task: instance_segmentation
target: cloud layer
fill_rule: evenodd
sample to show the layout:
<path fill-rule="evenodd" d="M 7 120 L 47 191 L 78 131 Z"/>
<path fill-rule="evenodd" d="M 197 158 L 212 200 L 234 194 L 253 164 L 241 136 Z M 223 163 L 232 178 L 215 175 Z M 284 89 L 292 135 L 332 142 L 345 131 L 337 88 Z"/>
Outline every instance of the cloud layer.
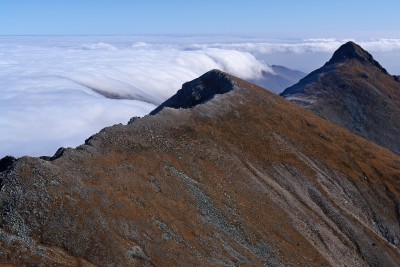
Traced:
<path fill-rule="evenodd" d="M 183 50 L 166 44 L 150 46 L 143 42 L 118 42 L 118 38 L 111 43 L 79 37 L 41 38 L 16 37 L 14 42 L 0 38 L 0 113 L 0 157 L 9 154 L 16 156 L 29 155 L 52 155 L 59 146 L 78 146 L 88 137 L 104 127 L 117 123 L 126 123 L 131 117 L 145 115 L 176 92 L 184 82 L 194 79 L 210 69 L 217 68 L 246 79 L 256 79 L 261 76 L 261 71 L 270 71 L 269 67 L 257 60 L 254 56 L 247 52 L 215 48 L 196 50 Z M 116 98 L 128 98 L 131 100 L 119 100 L 106 98 L 96 92 Z"/>
<path fill-rule="evenodd" d="M 77 37 L 61 36 L 57 37 L 0 37 L 0 157 L 10 154 L 16 156 L 29 155 L 33 156 L 52 155 L 59 146 L 77 146 L 90 136 L 104 127 L 117 123 L 126 123 L 131 117 L 145 115 L 181 88 L 182 83 L 194 79 L 210 69 L 220 69 L 242 78 L 254 80 L 260 78 L 262 71 L 272 72 L 266 63 L 286 65 L 288 67 L 310 70 L 317 68 L 325 61 L 329 59 L 331 53 L 347 40 L 327 39 L 289 40 L 276 40 L 272 41 L 254 38 L 220 37 L 160 37 L 156 36 L 134 37 L 103 36 L 93 37 L 81 36 Z M 390 72 L 389 62 L 396 68 L 400 53 L 400 39 L 381 39 L 369 41 L 358 41 L 363 47 L 387 62 L 381 62 Z M 117 99 L 104 98 L 104 94 Z M 124 100 L 117 98 L 130 98 Z"/>

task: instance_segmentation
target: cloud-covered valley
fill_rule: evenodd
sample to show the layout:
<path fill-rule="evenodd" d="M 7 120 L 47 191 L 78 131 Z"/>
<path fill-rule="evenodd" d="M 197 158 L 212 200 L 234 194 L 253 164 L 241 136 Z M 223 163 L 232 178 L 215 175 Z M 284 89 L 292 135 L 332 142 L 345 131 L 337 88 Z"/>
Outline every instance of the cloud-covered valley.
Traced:
<path fill-rule="evenodd" d="M 261 78 L 261 72 L 273 72 L 267 64 L 282 64 L 296 69 L 301 63 L 291 64 L 290 58 L 303 57 L 317 55 L 314 61 L 307 61 L 304 70 L 312 69 L 329 59 L 329 54 L 335 50 L 343 41 L 333 39 L 321 40 L 301 40 L 297 42 L 269 42 L 264 40 L 229 37 L 126 37 L 110 36 L 88 37 L 84 36 L 70 37 L 66 36 L 50 37 L 22 37 L 2 36 L 0 42 L 0 157 L 7 155 L 20 156 L 25 155 L 36 156 L 53 155 L 59 146 L 67 147 L 80 145 L 84 140 L 104 127 L 118 123 L 126 123 L 132 116 L 144 116 L 178 90 L 184 82 L 194 79 L 210 69 L 220 69 L 245 79 L 256 80 Z M 381 53 L 383 58 L 389 60 L 389 55 L 400 52 L 400 41 L 395 38 L 359 43 L 371 52 Z"/>

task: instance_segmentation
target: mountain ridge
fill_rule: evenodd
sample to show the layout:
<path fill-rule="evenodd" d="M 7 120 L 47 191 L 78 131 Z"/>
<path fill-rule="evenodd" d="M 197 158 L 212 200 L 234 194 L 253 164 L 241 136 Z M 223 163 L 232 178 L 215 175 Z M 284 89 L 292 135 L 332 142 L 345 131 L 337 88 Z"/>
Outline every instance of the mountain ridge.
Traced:
<path fill-rule="evenodd" d="M 351 42 L 343 45 L 334 53 L 330 61 L 320 68 L 312 72 L 296 84 L 286 89 L 281 96 L 314 112 L 320 116 L 341 126 L 365 138 L 400 154 L 400 143 L 397 139 L 400 135 L 400 83 L 392 76 L 366 51 L 359 46 Z"/>
<path fill-rule="evenodd" d="M 67 148 L 51 160 L 27 157 L 20 158 L 0 174 L 0 247 L 4 248 L 0 257 L 0 263 L 40 265 L 79 266 L 107 265 L 114 266 L 141 265 L 149 266 L 166 265 L 182 266 L 259 265 L 279 266 L 286 265 L 320 266 L 325 265 L 398 266 L 400 259 L 400 233 L 398 209 L 400 188 L 397 182 L 400 178 L 399 157 L 259 87 L 227 74 L 222 74 L 230 79 L 222 84 L 235 84 L 234 88 L 223 94 L 215 94 L 206 101 L 188 108 L 165 107 L 156 114 L 134 119 L 127 125 L 115 125 L 104 129 L 75 149 Z M 194 93 L 199 88 L 192 86 Z"/>

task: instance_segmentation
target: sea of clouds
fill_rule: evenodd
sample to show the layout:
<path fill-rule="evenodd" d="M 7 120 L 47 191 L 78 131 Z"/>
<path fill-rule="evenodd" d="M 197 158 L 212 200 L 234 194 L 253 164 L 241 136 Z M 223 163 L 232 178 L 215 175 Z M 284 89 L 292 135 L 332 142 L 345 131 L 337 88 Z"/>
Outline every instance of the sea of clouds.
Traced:
<path fill-rule="evenodd" d="M 325 39 L 291 40 L 268 40 L 253 38 L 223 37 L 204 37 L 142 36 L 138 37 L 118 36 L 1 36 L 0 44 L 0 158 L 6 155 L 20 156 L 27 155 L 33 156 L 52 155 L 60 147 L 73 147 L 83 143 L 85 139 L 105 127 L 118 123 L 126 123 L 132 116 L 144 116 L 182 87 L 182 83 L 191 80 L 212 69 L 220 69 L 242 78 L 255 80 L 261 78 L 262 71 L 273 72 L 267 64 L 280 64 L 292 68 L 308 71 L 315 69 L 329 59 L 331 53 L 347 40 Z M 400 50 L 400 39 L 379 39 L 381 40 L 357 42 L 371 52 L 389 70 L 400 70 L 398 57 Z"/>

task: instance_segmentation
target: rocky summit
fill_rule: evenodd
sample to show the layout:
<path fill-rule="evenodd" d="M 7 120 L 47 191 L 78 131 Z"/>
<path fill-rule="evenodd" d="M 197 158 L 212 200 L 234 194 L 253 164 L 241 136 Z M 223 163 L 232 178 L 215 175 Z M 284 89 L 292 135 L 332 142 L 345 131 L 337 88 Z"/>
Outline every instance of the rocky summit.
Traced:
<path fill-rule="evenodd" d="M 352 42 L 348 42 L 340 47 L 325 65 L 311 73 L 294 85 L 286 89 L 281 95 L 286 98 L 345 128 L 400 155 L 400 83 L 397 76 L 392 76 L 366 51 L 358 45 Z"/>
<path fill-rule="evenodd" d="M 12 266 L 197 266 L 400 266 L 400 157 L 268 91 L 225 73 L 214 70 L 185 85 L 177 94 L 150 115 L 134 119 L 127 125 L 117 125 L 103 129 L 77 148 L 60 149 L 52 158 L 37 158 L 27 157 L 5 160 L 0 175 L 0 263 Z"/>
<path fill-rule="evenodd" d="M 369 64 L 374 66 L 383 72 L 383 73 L 388 74 L 386 70 L 372 57 L 372 55 L 365 50 L 360 46 L 355 43 L 350 41 L 344 44 L 335 51 L 332 57 L 324 66 L 328 66 L 340 63 L 345 63 L 351 61 L 357 61 L 365 64 Z"/>
<path fill-rule="evenodd" d="M 169 107 L 177 109 L 184 108 L 190 108 L 207 101 L 219 94 L 223 94 L 228 92 L 234 89 L 234 84 L 228 76 L 224 73 L 218 70 L 211 70 L 200 77 L 192 81 L 183 84 L 182 89 L 178 90 L 176 94 L 171 97 L 150 113 L 150 115 L 154 115 L 166 107 Z"/>

